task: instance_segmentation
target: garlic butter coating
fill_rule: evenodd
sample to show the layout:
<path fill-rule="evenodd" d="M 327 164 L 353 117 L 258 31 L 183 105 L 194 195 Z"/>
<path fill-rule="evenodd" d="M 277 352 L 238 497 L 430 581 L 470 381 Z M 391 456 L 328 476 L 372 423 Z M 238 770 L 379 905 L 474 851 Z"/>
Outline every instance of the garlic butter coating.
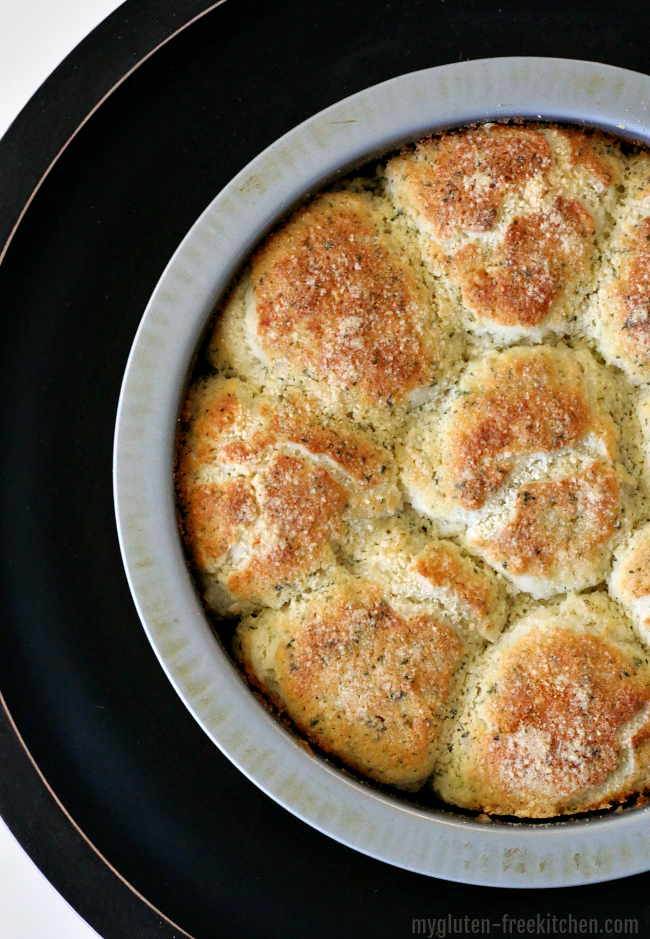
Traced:
<path fill-rule="evenodd" d="M 239 618 L 231 649 L 242 670 L 279 716 L 320 752 L 378 783 L 413 792 L 425 785 L 450 805 L 506 816 L 544 818 L 606 808 L 650 787 L 650 156 L 601 132 L 541 124 L 482 125 L 426 138 L 309 198 L 265 239 L 239 274 L 218 311 L 183 404 L 176 460 L 179 523 L 196 585 L 211 615 Z"/>

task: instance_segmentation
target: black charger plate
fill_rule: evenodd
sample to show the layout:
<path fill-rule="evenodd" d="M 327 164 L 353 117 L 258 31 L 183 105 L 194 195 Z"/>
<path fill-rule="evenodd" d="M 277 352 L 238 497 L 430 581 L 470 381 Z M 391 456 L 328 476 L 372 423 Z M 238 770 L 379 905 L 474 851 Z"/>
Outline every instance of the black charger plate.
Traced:
<path fill-rule="evenodd" d="M 236 937 L 396 937 L 413 935 L 412 919 L 488 918 L 494 935 L 503 935 L 503 917 L 597 917 L 605 937 L 607 918 L 636 917 L 639 936 L 650 932 L 650 873 L 608 884 L 551 891 L 508 891 L 449 884 L 395 869 L 336 844 L 280 809 L 241 775 L 210 742 L 179 701 L 150 648 L 130 598 L 117 544 L 111 490 L 111 451 L 116 404 L 128 352 L 144 307 L 169 257 L 199 213 L 241 166 L 288 129 L 341 97 L 403 72 L 466 58 L 520 54 L 592 59 L 648 72 L 647 2 L 632 0 L 615 11 L 583 1 L 394 0 L 231 0 L 219 6 L 199 0 L 128 0 L 69 56 L 29 103 L 0 144 L 0 245 L 9 244 L 0 268 L 0 538 L 1 643 L 0 687 L 7 709 L 0 712 L 0 810 L 16 837 L 59 890 L 104 937 Z"/>

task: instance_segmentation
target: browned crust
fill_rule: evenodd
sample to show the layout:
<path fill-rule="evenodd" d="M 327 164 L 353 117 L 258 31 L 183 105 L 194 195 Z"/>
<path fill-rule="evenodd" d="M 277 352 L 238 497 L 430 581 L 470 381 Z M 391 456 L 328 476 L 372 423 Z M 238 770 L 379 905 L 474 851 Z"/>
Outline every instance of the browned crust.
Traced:
<path fill-rule="evenodd" d="M 242 478 L 219 484 L 200 485 L 186 490 L 184 501 L 184 526 L 186 543 L 190 554 L 199 569 L 209 569 L 215 561 L 223 558 L 246 528 L 250 527 L 258 517 L 258 507 L 254 492 L 248 481 Z"/>
<path fill-rule="evenodd" d="M 592 429 L 596 422 L 587 398 L 580 366 L 570 356 L 547 347 L 517 348 L 491 358 L 489 368 L 478 367 L 471 391 L 464 392 L 451 417 L 448 434 L 446 469 L 452 486 L 463 508 L 471 510 L 480 508 L 490 494 L 498 490 L 513 466 L 511 457 L 539 452 L 550 453 L 574 444 Z"/>
<path fill-rule="evenodd" d="M 389 164 L 388 171 L 402 178 L 410 198 L 436 238 L 443 241 L 455 236 L 459 229 L 468 232 L 486 232 L 493 227 L 506 192 L 521 188 L 532 178 L 549 170 L 552 162 L 552 151 L 549 142 L 538 132 L 524 128 L 493 125 L 488 129 L 480 128 L 429 139 L 416 145 L 413 158 L 398 157 Z"/>
<path fill-rule="evenodd" d="M 181 417 L 183 432 L 180 443 L 181 453 L 181 468 L 183 473 L 189 473 L 201 463 L 212 463 L 216 461 L 218 449 L 225 435 L 234 428 L 244 412 L 239 395 L 239 383 L 235 381 L 221 382 L 203 378 L 192 385 L 185 400 Z"/>
<path fill-rule="evenodd" d="M 255 256 L 252 263 L 252 281 L 256 306 L 258 339 L 271 360 L 284 359 L 301 374 L 304 368 L 317 379 L 354 391 L 368 402 L 397 402 L 418 386 L 428 386 L 435 378 L 440 362 L 440 336 L 424 337 L 423 328 L 427 323 L 432 332 L 430 302 L 420 283 L 392 249 L 388 237 L 378 232 L 368 200 L 348 192 L 325 196 L 300 210 Z"/>
<path fill-rule="evenodd" d="M 631 739 L 631 745 L 634 749 L 638 749 L 650 742 L 650 723 L 643 726 Z"/>
<path fill-rule="evenodd" d="M 381 782 L 410 786 L 421 782 L 431 773 L 440 723 L 445 714 L 452 676 L 465 650 L 461 640 L 447 627 L 426 615 L 404 616 L 385 602 L 376 588 L 359 583 L 352 589 L 334 590 L 324 603 L 316 603 L 301 617 L 293 616 L 288 625 L 288 639 L 278 646 L 276 675 L 290 716 L 310 740 L 358 770 Z"/>
<path fill-rule="evenodd" d="M 604 188 L 611 186 L 619 177 L 618 170 L 613 160 L 602 154 L 602 144 L 608 142 L 611 138 L 599 133 L 590 133 L 573 128 L 564 128 L 559 132 L 568 141 L 570 148 L 570 163 L 574 166 L 578 165 L 584 167 L 599 183 Z"/>
<path fill-rule="evenodd" d="M 476 561 L 462 556 L 457 546 L 451 542 L 442 541 L 428 544 L 414 560 L 410 568 L 413 572 L 423 577 L 435 587 L 441 587 L 449 590 L 478 617 L 483 618 L 488 617 L 498 599 L 498 591 L 496 585 L 483 573 L 476 568 Z"/>
<path fill-rule="evenodd" d="M 571 635 L 560 629 L 553 629 L 535 640 L 531 636 L 506 654 L 499 670 L 498 688 L 491 701 L 488 715 L 496 730 L 487 740 L 482 759 L 485 778 L 494 782 L 511 804 L 518 807 L 539 795 L 556 804 L 604 783 L 619 764 L 621 751 L 618 735 L 622 727 L 650 701 L 647 674 L 639 669 L 641 662 L 612 644 L 592 635 Z M 518 741 L 526 728 L 529 734 L 540 734 L 548 744 L 539 756 Z M 540 793 L 535 781 L 543 779 L 544 792 Z"/>
<path fill-rule="evenodd" d="M 607 151 L 608 138 L 600 134 L 588 134 L 576 129 L 553 129 L 566 144 L 556 164 L 550 142 L 536 128 L 490 125 L 423 141 L 390 162 L 386 171 L 398 204 L 411 215 L 428 242 L 425 252 L 435 271 L 444 270 L 461 292 L 463 304 L 482 321 L 506 328 L 531 329 L 542 325 L 557 302 L 587 276 L 592 258 L 595 224 L 590 212 L 573 195 L 575 181 L 559 179 L 567 167 L 582 166 L 604 190 L 611 186 L 620 176 L 615 157 Z M 493 243 L 465 237 L 492 231 L 502 221 L 506 196 L 523 199 L 518 206 L 506 203 L 516 215 Z"/>
<path fill-rule="evenodd" d="M 301 460 L 277 454 L 262 475 L 258 493 L 260 523 L 252 533 L 250 544 L 253 554 L 243 568 L 233 571 L 226 581 L 229 590 L 237 596 L 245 598 L 263 598 L 274 589 L 280 589 L 299 577 L 316 571 L 334 561 L 331 543 L 339 538 L 342 526 L 341 517 L 346 501 L 346 492 L 324 469 L 309 467 Z"/>
<path fill-rule="evenodd" d="M 196 567 L 217 574 L 230 549 L 239 543 L 251 556 L 225 577 L 225 584 L 236 598 L 268 603 L 274 592 L 335 562 L 331 544 L 340 540 L 350 492 L 328 472 L 301 458 L 281 453 L 286 445 L 296 445 L 314 457 L 328 457 L 358 490 L 372 493 L 373 487 L 380 487 L 378 505 L 382 506 L 382 496 L 399 498 L 389 487 L 395 473 L 386 450 L 343 420 L 328 422 L 303 401 L 291 400 L 282 404 L 273 398 L 253 398 L 240 381 L 213 378 L 199 380 L 189 392 L 183 413 L 184 429 L 178 458 L 177 483 L 185 539 Z M 205 485 L 201 481 L 207 470 L 225 474 L 233 471 L 253 474 L 244 478 L 227 478 Z"/>
<path fill-rule="evenodd" d="M 270 431 L 279 439 L 303 446 L 311 455 L 327 457 L 361 488 L 365 489 L 381 483 L 387 469 L 387 461 L 393 454 L 373 443 L 367 435 L 356 431 L 342 423 L 340 428 L 317 423 L 313 416 L 294 398 L 289 408 L 276 411 L 270 421 Z"/>
<path fill-rule="evenodd" d="M 447 259 L 447 265 L 453 279 L 461 288 L 464 305 L 482 318 L 487 318 L 503 326 L 537 327 L 544 321 L 554 300 L 585 270 L 591 251 L 590 237 L 594 231 L 593 218 L 579 202 L 558 197 L 551 212 L 539 212 L 517 218 L 511 222 L 500 245 L 484 257 L 476 246 L 469 245 Z"/>
<path fill-rule="evenodd" d="M 603 549 L 620 528 L 621 506 L 619 487 L 615 469 L 598 461 L 589 464 L 580 475 L 572 475 L 559 480 L 527 483 L 518 490 L 514 510 L 507 523 L 496 536 L 488 539 L 473 539 L 474 546 L 485 551 L 491 563 L 505 568 L 512 577 L 526 575 L 544 578 L 570 575 L 573 571 L 595 563 L 602 557 Z"/>
<path fill-rule="evenodd" d="M 289 407 L 263 401 L 255 408 L 254 416 L 263 421 L 265 427 L 241 439 L 231 440 L 216 448 L 213 454 L 215 460 L 228 467 L 242 467 L 259 462 L 260 458 L 271 448 L 281 448 L 287 444 L 296 445 L 315 458 L 324 457 L 328 459 L 361 489 L 367 489 L 383 483 L 391 453 L 374 443 L 366 434 L 356 431 L 342 420 L 334 424 L 321 423 L 319 416 L 310 411 L 294 398 Z"/>
<path fill-rule="evenodd" d="M 309 466 L 304 460 L 280 454 L 274 454 L 253 480 L 242 476 L 206 484 L 193 482 L 194 459 L 187 449 L 180 455 L 177 484 L 182 511 L 181 530 L 191 558 L 199 570 L 211 572 L 217 570 L 229 551 L 239 542 L 251 555 L 226 577 L 226 586 L 236 598 L 257 602 L 274 601 L 274 594 L 297 579 L 312 574 L 335 562 L 331 544 L 340 539 L 343 525 L 342 518 L 348 499 L 345 489 L 324 468 Z"/>

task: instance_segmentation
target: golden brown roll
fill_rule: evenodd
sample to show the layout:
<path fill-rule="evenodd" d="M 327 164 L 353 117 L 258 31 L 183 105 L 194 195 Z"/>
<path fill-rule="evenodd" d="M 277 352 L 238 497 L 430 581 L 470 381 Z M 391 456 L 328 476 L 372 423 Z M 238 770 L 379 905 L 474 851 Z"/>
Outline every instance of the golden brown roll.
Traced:
<path fill-rule="evenodd" d="M 400 501 L 392 452 L 346 420 L 321 417 L 306 401 L 284 401 L 253 393 L 243 381 L 215 376 L 199 380 L 190 390 L 184 413 L 185 428 L 177 472 L 184 532 L 189 552 L 209 591 L 206 600 L 217 612 L 234 612 L 262 605 L 279 606 L 313 576 L 332 566 L 350 516 L 392 515 Z"/>
<path fill-rule="evenodd" d="M 475 662 L 466 680 L 456 718 L 452 723 L 433 780 L 434 789 L 448 802 L 497 814 L 540 818 L 607 807 L 646 786 L 650 778 L 650 711 L 650 670 L 647 653 L 618 615 L 615 606 L 604 594 L 595 593 L 581 597 L 570 597 L 557 607 L 541 608 L 513 625 L 497 644 L 488 648 Z"/>
<path fill-rule="evenodd" d="M 367 194 L 343 192 L 325 195 L 298 211 L 254 256 L 245 289 L 234 294 L 211 348 L 215 363 L 223 362 L 223 348 L 241 347 L 228 353 L 235 367 L 243 365 L 257 381 L 272 381 L 282 390 L 295 386 L 322 401 L 328 407 L 351 409 L 380 423 L 390 420 L 392 410 L 424 395 L 456 353 L 458 344 L 440 320 L 420 264 L 411 264 L 409 251 L 397 231 L 388 231 L 386 202 Z"/>
<path fill-rule="evenodd" d="M 423 256 L 433 271 L 450 286 L 459 306 L 459 316 L 470 329 L 472 325 L 512 341 L 526 334 L 539 336 L 548 331 L 571 332 L 571 323 L 587 293 L 596 257 L 596 239 L 602 233 L 622 170 L 618 149 L 605 136 L 552 128 L 505 127 L 494 124 L 425 140 L 387 164 L 388 187 L 397 206 L 405 212 L 420 232 Z"/>
<path fill-rule="evenodd" d="M 275 704 L 282 708 L 311 741 L 377 781 L 408 789 L 418 789 L 432 772 L 436 758 L 440 728 L 449 711 L 449 701 L 455 678 L 464 661 L 465 645 L 451 628 L 410 603 L 385 600 L 378 588 L 359 579 L 342 578 L 283 611 L 270 611 L 243 620 L 237 631 L 235 650 L 252 681 L 269 692 Z"/>
<path fill-rule="evenodd" d="M 470 363 L 456 386 L 451 389 L 438 408 L 423 412 L 420 420 L 413 420 L 402 455 L 404 485 L 412 506 L 462 538 L 466 549 L 478 554 L 518 587 L 538 598 L 595 585 L 606 578 L 613 551 L 635 515 L 632 491 L 642 469 L 641 432 L 627 389 L 608 375 L 587 350 L 560 346 L 514 347 Z M 622 428 L 628 429 L 624 455 L 619 443 Z"/>

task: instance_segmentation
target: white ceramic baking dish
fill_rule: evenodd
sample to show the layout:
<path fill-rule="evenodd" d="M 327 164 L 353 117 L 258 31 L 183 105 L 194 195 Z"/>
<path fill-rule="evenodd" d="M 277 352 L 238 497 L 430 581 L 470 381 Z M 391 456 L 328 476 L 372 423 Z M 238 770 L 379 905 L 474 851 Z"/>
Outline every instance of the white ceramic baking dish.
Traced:
<path fill-rule="evenodd" d="M 114 455 L 115 502 L 121 547 L 132 593 L 151 644 L 180 697 L 214 743 L 260 788 L 295 815 L 344 844 L 400 867 L 447 879 L 494 886 L 539 887 L 590 883 L 650 870 L 650 809 L 635 808 L 607 816 L 543 823 L 486 823 L 449 812 L 422 809 L 353 779 L 306 751 L 256 700 L 215 638 L 189 574 L 177 527 L 173 479 L 173 458 L 179 408 L 192 362 L 210 316 L 232 278 L 264 234 L 304 196 L 368 158 L 434 131 L 492 119 L 518 118 L 559 120 L 594 126 L 650 143 L 650 77 L 595 63 L 543 58 L 501 58 L 458 63 L 407 74 L 363 91 L 319 113 L 269 147 L 236 176 L 204 211 L 174 254 L 145 311 L 127 364 L 118 411 Z"/>

